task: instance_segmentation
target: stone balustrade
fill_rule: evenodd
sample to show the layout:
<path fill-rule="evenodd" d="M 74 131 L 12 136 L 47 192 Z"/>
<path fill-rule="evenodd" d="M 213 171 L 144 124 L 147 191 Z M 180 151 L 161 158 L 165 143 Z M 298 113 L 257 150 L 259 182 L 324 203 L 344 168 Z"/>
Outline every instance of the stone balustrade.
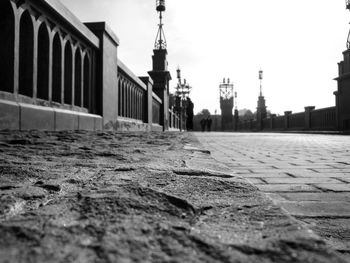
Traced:
<path fill-rule="evenodd" d="M 153 93 L 153 82 L 147 77 L 139 78 L 124 64 L 119 60 L 117 51 L 120 41 L 104 22 L 83 24 L 58 0 L 1 0 L 0 5 L 0 27 L 2 36 L 0 42 L 0 129 L 13 129 L 26 130 L 30 129 L 55 130 L 73 130 L 77 129 L 98 130 L 105 129 L 128 130 L 151 130 L 153 126 L 158 130 L 161 122 L 160 116 L 165 115 L 160 111 L 165 109 L 163 101 Z"/>

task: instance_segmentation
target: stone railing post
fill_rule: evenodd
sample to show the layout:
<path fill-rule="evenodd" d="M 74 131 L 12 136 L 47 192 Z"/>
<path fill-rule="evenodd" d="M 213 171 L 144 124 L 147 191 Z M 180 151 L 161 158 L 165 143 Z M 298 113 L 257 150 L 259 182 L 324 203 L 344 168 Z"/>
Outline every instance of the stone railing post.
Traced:
<path fill-rule="evenodd" d="M 290 123 L 290 116 L 292 113 L 292 111 L 285 111 L 284 114 L 284 128 L 285 130 L 289 129 Z"/>
<path fill-rule="evenodd" d="M 306 130 L 310 130 L 312 128 L 311 125 L 311 113 L 315 108 L 315 106 L 308 106 L 306 107 L 305 108 L 305 116 L 304 129 Z"/>
<path fill-rule="evenodd" d="M 105 22 L 98 22 L 96 23 L 88 23 L 84 24 L 100 39 L 100 48 L 99 52 L 100 54 L 96 62 L 99 70 L 96 76 L 97 82 L 97 88 L 99 91 L 99 98 L 96 105 L 98 113 L 103 116 L 104 125 L 104 129 L 112 129 L 117 127 L 118 111 L 118 87 L 118 53 L 119 39 L 107 25 Z"/>
<path fill-rule="evenodd" d="M 150 131 L 152 129 L 153 117 L 153 95 L 152 97 L 153 91 L 153 80 L 149 77 L 140 77 L 141 81 L 146 84 L 147 88 L 147 95 L 144 109 L 141 109 L 144 111 L 146 116 L 144 121 L 146 122 L 144 123 L 148 123 L 148 127 Z"/>

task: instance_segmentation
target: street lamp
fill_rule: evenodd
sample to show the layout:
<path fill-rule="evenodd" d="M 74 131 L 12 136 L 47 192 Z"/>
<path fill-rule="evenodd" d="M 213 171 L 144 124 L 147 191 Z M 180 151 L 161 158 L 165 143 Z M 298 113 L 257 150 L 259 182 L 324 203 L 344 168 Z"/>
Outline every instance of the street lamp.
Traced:
<path fill-rule="evenodd" d="M 347 40 L 347 49 L 350 49 L 350 32 L 349 32 Z M 350 0 L 345 0 L 346 5 L 346 9 L 350 10 Z"/>
<path fill-rule="evenodd" d="M 181 71 L 179 67 L 177 70 L 177 75 L 178 81 L 175 92 L 176 104 L 175 110 L 177 111 L 180 116 L 180 130 L 185 129 L 185 124 L 187 117 L 186 111 L 188 104 L 187 106 L 187 101 L 189 97 L 190 91 L 191 93 L 192 88 L 187 82 L 185 78 L 182 82 L 181 75 Z"/>

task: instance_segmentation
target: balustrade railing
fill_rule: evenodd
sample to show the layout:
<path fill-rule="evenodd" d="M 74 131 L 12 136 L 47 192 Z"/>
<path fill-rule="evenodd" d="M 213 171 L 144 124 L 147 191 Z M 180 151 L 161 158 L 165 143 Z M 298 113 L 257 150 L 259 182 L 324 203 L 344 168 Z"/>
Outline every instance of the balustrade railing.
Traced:
<path fill-rule="evenodd" d="M 160 115 L 161 107 L 161 100 L 154 94 L 153 93 L 152 104 L 152 123 L 160 125 L 161 123 Z"/>
<path fill-rule="evenodd" d="M 305 125 L 305 113 L 303 112 L 301 113 L 297 113 L 289 115 L 289 129 L 304 129 Z"/>
<path fill-rule="evenodd" d="M 97 109 L 95 82 L 93 80 L 94 76 L 96 51 L 99 47 L 99 40 L 84 24 L 80 22 L 58 1 L 52 6 L 44 1 L 29 0 L 19 1 L 1 0 L 0 5 L 1 15 L 0 24 L 3 25 L 2 38 L 0 45 L 0 56 L 2 60 L 0 64 L 0 98 L 36 105 L 47 106 L 85 112 L 96 113 Z M 65 16 L 57 16 L 57 12 L 65 12 Z M 18 41 L 14 41 L 18 31 Z"/>
<path fill-rule="evenodd" d="M 281 130 L 285 128 L 285 117 L 283 116 L 278 116 L 274 117 L 272 121 L 273 123 L 273 129 L 276 129 Z"/>
<path fill-rule="evenodd" d="M 271 129 L 270 124 L 271 126 L 271 120 L 269 118 L 265 118 L 264 120 L 263 118 L 263 127 L 261 128 L 266 129 Z"/>
<path fill-rule="evenodd" d="M 145 122 L 146 120 L 147 88 L 145 84 L 137 77 L 120 61 L 118 61 L 118 116 L 128 118 Z"/>
<path fill-rule="evenodd" d="M 320 109 L 311 111 L 311 129 L 320 130 L 335 130 L 336 128 L 336 108 L 334 107 L 330 107 L 328 108 Z"/>

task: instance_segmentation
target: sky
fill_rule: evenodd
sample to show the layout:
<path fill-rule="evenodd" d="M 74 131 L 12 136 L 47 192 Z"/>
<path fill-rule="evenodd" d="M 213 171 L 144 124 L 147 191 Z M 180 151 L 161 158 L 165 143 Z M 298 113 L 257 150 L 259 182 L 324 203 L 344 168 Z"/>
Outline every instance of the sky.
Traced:
<path fill-rule="evenodd" d="M 238 95 L 238 109 L 248 108 L 255 112 L 259 93 L 258 70 L 264 70 L 263 91 L 268 109 L 273 113 L 281 114 L 285 111 L 302 112 L 305 106 L 315 106 L 319 108 L 335 106 L 335 98 L 333 93 L 337 88 L 337 83 L 333 79 L 337 76 L 338 70 L 337 63 L 342 60 L 342 53 L 346 48 L 346 41 L 349 30 L 350 17 L 343 0 L 218 0 L 214 1 L 204 0 L 166 0 L 166 11 L 164 15 L 164 29 L 167 42 L 169 69 L 173 79 L 170 83 L 171 92 L 177 84 L 176 69 L 180 67 L 182 75 L 192 87 L 191 97 L 195 106 L 195 113 L 207 108 L 212 114 L 217 110 L 220 114 L 219 93 L 219 85 L 224 78 L 230 78 Z M 82 22 L 105 21 L 120 39 L 119 58 L 138 76 L 145 76 L 152 67 L 152 57 L 158 22 L 158 16 L 155 9 L 155 0 L 61 0 Z"/>

